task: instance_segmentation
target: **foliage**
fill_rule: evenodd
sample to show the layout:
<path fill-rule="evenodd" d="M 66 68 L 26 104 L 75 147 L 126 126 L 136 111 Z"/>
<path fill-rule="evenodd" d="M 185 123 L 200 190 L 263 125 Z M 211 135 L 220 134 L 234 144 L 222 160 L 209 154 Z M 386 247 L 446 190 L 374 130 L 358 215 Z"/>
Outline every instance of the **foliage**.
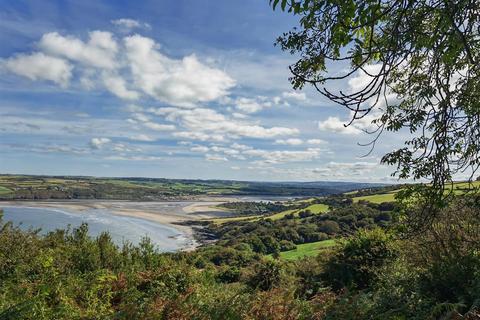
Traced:
<path fill-rule="evenodd" d="M 115 245 L 107 233 L 90 239 L 87 225 L 71 230 L 60 230 L 41 236 L 33 230 L 22 231 L 8 223 L 0 224 L 0 319 L 307 319 L 438 319 L 461 315 L 478 316 L 477 301 L 480 291 L 479 227 L 480 203 L 477 198 L 465 197 L 438 214 L 432 229 L 404 239 L 397 228 L 380 229 L 381 222 L 387 216 L 394 225 L 393 212 L 377 210 L 377 204 L 357 204 L 337 208 L 326 214 L 246 224 L 241 222 L 229 226 L 232 238 L 199 248 L 193 252 L 159 253 L 149 239 L 144 239 L 137 247 L 126 243 L 121 248 Z M 266 230 L 276 230 L 286 222 L 293 228 L 284 234 L 321 225 L 325 221 L 335 221 L 346 239 L 297 245 L 298 252 L 316 246 L 312 253 L 320 254 L 293 260 L 267 258 L 253 250 L 252 239 L 258 238 L 256 246 L 277 248 L 276 244 L 288 247 L 292 242 L 278 241 L 276 232 L 260 234 Z M 243 228 L 254 234 L 235 241 Z M 359 228 L 360 221 L 373 222 L 365 229 Z"/>
<path fill-rule="evenodd" d="M 339 251 L 337 255 L 333 256 L 326 266 L 325 281 L 331 285 L 336 291 L 345 287 L 363 289 L 370 287 L 377 277 L 377 271 L 381 268 L 388 262 L 394 260 L 397 254 L 397 249 L 393 246 L 392 241 L 386 233 L 382 230 L 377 228 L 369 231 L 361 230 L 355 235 L 347 239 Z"/>
<path fill-rule="evenodd" d="M 209 180 L 146 178 L 105 178 L 64 176 L 0 175 L 0 200 L 11 199 L 27 200 L 48 199 L 104 199 L 127 200 L 159 200 L 188 199 L 201 195 L 241 195 L 264 196 L 268 195 L 279 196 L 301 196 L 324 195 L 346 191 L 359 186 L 364 186 L 369 184 L 353 183 L 332 184 L 319 182 L 306 184 L 294 182 L 286 183 L 262 182 L 246 182 L 223 180 Z M 262 205 L 268 208 L 270 205 Z"/>
<path fill-rule="evenodd" d="M 297 260 L 302 258 L 307 257 L 317 256 L 321 251 L 325 249 L 330 248 L 336 245 L 337 241 L 333 239 L 329 239 L 331 240 L 326 240 L 315 242 L 303 244 L 296 245 L 295 248 L 284 250 L 280 250 L 283 251 L 279 253 L 279 257 L 286 260 Z"/>
<path fill-rule="evenodd" d="M 279 37 L 277 41 L 282 49 L 295 55 L 298 60 L 289 68 L 292 72 L 291 83 L 296 90 L 310 83 L 321 94 L 351 111 L 351 120 L 347 125 L 360 120 L 372 123 L 366 131 L 375 135 L 370 144 L 372 148 L 383 131 L 397 132 L 405 128 L 411 135 L 403 146 L 383 156 L 382 162 L 397 166 L 396 174 L 401 178 L 429 179 L 431 183 L 416 190 L 419 196 L 427 198 L 423 215 L 428 217 L 424 222 L 428 224 L 449 199 L 444 191 L 457 173 L 471 172 L 470 181 L 480 165 L 479 159 L 480 145 L 477 138 L 480 134 L 479 116 L 480 38 L 480 8 L 476 2 L 460 0 L 450 1 L 382 1 L 360 0 L 351 1 L 315 0 L 269 0 L 274 8 L 280 3 L 280 8 L 299 15 L 299 26 Z M 337 80 L 348 80 L 359 76 L 364 77 L 361 85 L 348 91 L 338 89 Z M 333 69 L 344 69 L 340 73 L 328 74 Z"/>
<path fill-rule="evenodd" d="M 219 245 L 226 245 L 231 247 L 241 243 L 248 244 L 251 250 L 257 253 L 266 254 L 288 250 L 293 245 L 316 242 L 352 234 L 359 228 L 372 228 L 376 226 L 387 226 L 394 221 L 394 213 L 373 208 L 376 204 L 355 204 L 350 206 L 337 208 L 327 213 L 312 215 L 296 218 L 285 215 L 283 219 L 276 220 L 264 219 L 256 221 L 236 221 L 228 222 L 218 225 L 213 223 L 208 226 L 208 230 L 217 236 Z"/>
<path fill-rule="evenodd" d="M 231 202 L 225 203 L 221 205 L 222 208 L 226 208 L 232 211 L 237 215 L 267 215 L 272 213 L 286 210 L 289 207 L 279 202 L 267 202 L 262 201 L 258 202 Z"/>

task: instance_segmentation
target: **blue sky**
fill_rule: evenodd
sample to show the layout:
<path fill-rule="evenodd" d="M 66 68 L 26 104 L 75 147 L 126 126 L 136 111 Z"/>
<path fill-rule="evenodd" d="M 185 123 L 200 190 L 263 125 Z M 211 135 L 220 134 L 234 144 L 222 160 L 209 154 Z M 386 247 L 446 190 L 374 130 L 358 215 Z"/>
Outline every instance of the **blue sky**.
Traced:
<path fill-rule="evenodd" d="M 0 171 L 6 173 L 153 177 L 284 181 L 284 180 L 388 181 L 391 169 L 378 165 L 381 155 L 401 142 L 401 135 L 385 136 L 371 155 L 362 157 L 369 149 L 356 145 L 372 139 L 361 131 L 369 127 L 368 118 L 348 128 L 342 127 L 349 119 L 349 112 L 326 100 L 309 88 L 296 92 L 291 89 L 287 67 L 295 58 L 273 46 L 276 37 L 296 24 L 297 17 L 270 10 L 267 0 L 217 1 L 100 1 L 96 0 L 58 1 L 3 1 L 0 10 Z M 362 82 L 361 74 L 352 80 L 338 83 L 337 88 L 348 90 Z"/>

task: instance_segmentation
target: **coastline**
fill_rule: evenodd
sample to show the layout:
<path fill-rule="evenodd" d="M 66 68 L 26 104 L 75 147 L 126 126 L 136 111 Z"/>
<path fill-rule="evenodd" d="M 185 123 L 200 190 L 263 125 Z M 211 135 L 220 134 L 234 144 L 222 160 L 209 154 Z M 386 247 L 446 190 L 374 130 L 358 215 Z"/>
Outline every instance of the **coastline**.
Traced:
<path fill-rule="evenodd" d="M 0 206 L 27 207 L 36 207 L 63 210 L 80 214 L 88 210 L 97 209 L 107 210 L 114 215 L 127 216 L 151 221 L 174 228 L 185 235 L 190 240 L 188 245 L 180 249 L 183 251 L 190 251 L 201 245 L 195 237 L 195 233 L 194 226 L 186 223 L 191 222 L 200 221 L 229 215 L 227 211 L 215 207 L 221 204 L 230 201 L 238 201 L 238 199 L 225 197 L 205 198 L 205 197 L 197 200 L 163 201 L 154 201 L 150 202 L 142 201 L 100 200 L 25 200 L 0 201 Z"/>

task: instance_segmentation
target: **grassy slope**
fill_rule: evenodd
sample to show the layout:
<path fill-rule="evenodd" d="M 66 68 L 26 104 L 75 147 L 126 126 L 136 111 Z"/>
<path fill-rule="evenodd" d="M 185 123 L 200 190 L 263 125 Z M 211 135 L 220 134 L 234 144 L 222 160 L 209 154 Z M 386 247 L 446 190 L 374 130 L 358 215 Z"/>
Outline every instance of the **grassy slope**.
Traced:
<path fill-rule="evenodd" d="M 363 200 L 368 201 L 374 203 L 391 202 L 395 201 L 395 194 L 400 190 L 390 191 L 390 192 L 371 195 L 365 196 L 361 196 L 352 198 L 353 202 L 358 202 L 359 200 Z M 458 182 L 453 184 L 453 189 L 456 194 L 462 194 L 466 189 L 473 188 L 480 188 L 480 181 L 474 181 L 470 184 L 466 182 Z M 352 194 L 350 193 L 344 193 L 347 194 Z"/>
<path fill-rule="evenodd" d="M 8 194 L 12 193 L 12 190 L 9 189 L 5 187 L 0 186 L 0 194 Z"/>
<path fill-rule="evenodd" d="M 296 260 L 305 257 L 315 256 L 321 251 L 327 248 L 330 248 L 336 245 L 338 240 L 332 239 L 322 241 L 303 244 L 297 245 L 296 249 L 288 251 L 280 252 L 280 258 L 287 260 Z"/>
<path fill-rule="evenodd" d="M 391 202 L 395 201 L 395 196 L 396 192 L 392 192 L 390 193 L 378 194 L 366 196 L 362 196 L 351 198 L 355 202 L 362 200 L 368 201 L 374 203 Z"/>
<path fill-rule="evenodd" d="M 249 216 L 233 217 L 213 219 L 212 222 L 217 223 L 215 224 L 220 224 L 233 221 L 255 221 L 259 220 L 263 218 L 268 218 L 274 220 L 278 220 L 283 218 L 287 215 L 292 213 L 296 216 L 298 216 L 298 212 L 306 210 L 310 210 L 312 213 L 316 214 L 328 212 L 329 208 L 326 204 L 314 204 L 309 206 L 304 209 L 295 209 L 287 210 L 268 216 L 256 215 L 258 216 Z"/>

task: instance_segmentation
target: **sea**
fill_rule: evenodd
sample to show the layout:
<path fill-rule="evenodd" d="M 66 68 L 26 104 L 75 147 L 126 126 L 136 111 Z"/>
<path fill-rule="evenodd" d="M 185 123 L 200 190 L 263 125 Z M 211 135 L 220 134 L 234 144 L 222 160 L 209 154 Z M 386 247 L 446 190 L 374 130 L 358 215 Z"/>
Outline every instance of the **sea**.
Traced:
<path fill-rule="evenodd" d="M 3 218 L 4 222 L 9 221 L 24 230 L 33 229 L 40 229 L 40 234 L 45 234 L 56 229 L 75 228 L 79 226 L 83 223 L 87 223 L 89 228 L 89 234 L 94 237 L 105 231 L 109 232 L 114 242 L 120 246 L 125 242 L 129 242 L 133 244 L 138 244 L 143 237 L 149 237 L 156 246 L 159 251 L 168 252 L 176 251 L 191 246 L 193 240 L 181 231 L 171 226 L 139 218 L 116 215 L 104 209 L 93 209 L 82 211 L 81 213 L 49 208 L 14 206 L 1 206 L 4 211 Z"/>

